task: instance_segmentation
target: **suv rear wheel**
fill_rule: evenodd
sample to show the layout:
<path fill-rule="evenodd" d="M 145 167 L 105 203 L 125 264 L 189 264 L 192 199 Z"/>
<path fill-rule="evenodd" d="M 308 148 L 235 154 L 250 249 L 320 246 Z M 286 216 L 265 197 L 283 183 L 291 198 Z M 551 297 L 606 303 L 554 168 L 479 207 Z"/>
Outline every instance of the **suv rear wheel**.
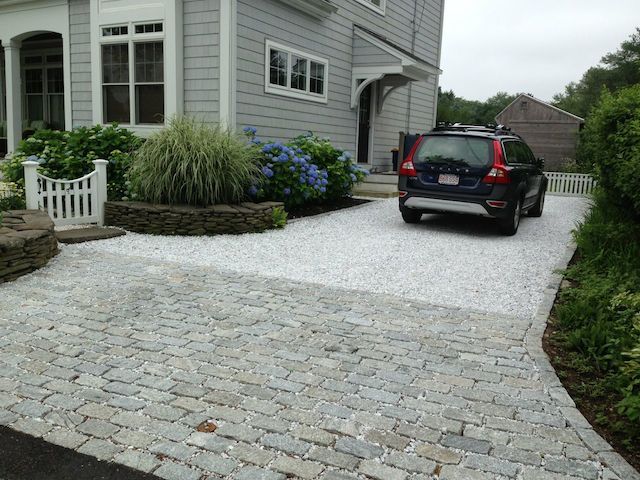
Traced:
<path fill-rule="evenodd" d="M 498 220 L 499 229 L 504 235 L 511 236 L 517 232 L 519 225 L 522 213 L 522 201 L 520 198 L 517 203 L 511 212 L 511 214 L 506 218 Z"/>
<path fill-rule="evenodd" d="M 404 207 L 401 207 L 401 214 L 403 219 L 405 223 L 414 224 L 419 223 L 423 214 L 419 211 L 415 210 Z"/>

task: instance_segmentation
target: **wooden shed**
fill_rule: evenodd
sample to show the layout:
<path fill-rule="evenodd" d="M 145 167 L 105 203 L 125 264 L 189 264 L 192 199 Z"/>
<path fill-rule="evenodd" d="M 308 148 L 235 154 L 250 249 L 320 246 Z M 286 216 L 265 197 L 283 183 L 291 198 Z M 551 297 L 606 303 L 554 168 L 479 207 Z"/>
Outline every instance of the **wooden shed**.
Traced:
<path fill-rule="evenodd" d="M 523 138 L 532 149 L 536 157 L 545 157 L 545 169 L 551 171 L 562 169 L 563 165 L 575 159 L 579 131 L 584 123 L 584 119 L 565 111 L 527 94 L 521 94 L 515 100 L 496 116 L 497 123 L 508 126 Z"/>

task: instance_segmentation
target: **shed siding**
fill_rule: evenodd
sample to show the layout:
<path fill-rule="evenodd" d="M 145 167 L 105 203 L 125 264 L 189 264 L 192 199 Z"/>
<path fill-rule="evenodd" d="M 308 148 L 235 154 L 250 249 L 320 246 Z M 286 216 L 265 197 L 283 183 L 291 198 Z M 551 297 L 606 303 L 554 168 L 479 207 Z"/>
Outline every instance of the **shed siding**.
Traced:
<path fill-rule="evenodd" d="M 532 99 L 523 98 L 516 101 L 495 118 L 500 123 L 511 127 L 513 131 L 521 136 L 531 148 L 536 156 L 545 158 L 545 169 L 552 171 L 561 169 L 564 164 L 576 159 L 576 150 L 581 121 L 550 106 Z M 522 108 L 522 100 L 527 101 L 527 108 Z"/>
<path fill-rule="evenodd" d="M 190 115 L 209 123 L 213 123 L 219 121 L 219 0 L 184 0 L 184 113 Z"/>
<path fill-rule="evenodd" d="M 411 27 L 414 17 L 420 28 L 416 36 L 415 54 L 436 65 L 439 41 L 441 0 L 427 0 L 422 15 L 420 6 L 414 13 L 414 0 L 400 0 L 389 2 L 385 16 L 379 15 L 354 0 L 335 0 L 338 12 L 321 21 L 275 0 L 264 0 L 258 3 L 247 0 L 238 0 L 237 54 L 238 58 L 237 87 L 237 126 L 253 125 L 259 128 L 259 136 L 268 139 L 286 139 L 310 130 L 322 136 L 328 136 L 340 147 L 354 151 L 356 142 L 357 112 L 350 108 L 352 57 L 354 49 L 353 24 L 361 25 L 387 37 L 390 41 L 407 50 L 411 49 Z M 329 60 L 328 104 L 323 104 L 264 93 L 265 47 L 266 38 Z M 422 131 L 430 127 L 433 119 L 435 83 L 435 79 L 425 84 L 413 83 L 413 112 L 407 117 L 408 99 L 408 87 L 399 88 L 388 97 L 382 113 L 376 119 L 374 129 L 374 152 L 373 166 L 383 168 L 390 165 L 390 149 L 398 144 L 398 131 L 410 128 Z M 388 53 L 371 50 L 365 61 L 379 62 Z M 355 48 L 365 48 L 364 44 L 356 43 Z"/>
<path fill-rule="evenodd" d="M 92 125 L 92 101 L 90 37 L 90 0 L 69 0 L 70 48 L 71 74 L 71 89 L 72 123 L 73 127 Z"/>

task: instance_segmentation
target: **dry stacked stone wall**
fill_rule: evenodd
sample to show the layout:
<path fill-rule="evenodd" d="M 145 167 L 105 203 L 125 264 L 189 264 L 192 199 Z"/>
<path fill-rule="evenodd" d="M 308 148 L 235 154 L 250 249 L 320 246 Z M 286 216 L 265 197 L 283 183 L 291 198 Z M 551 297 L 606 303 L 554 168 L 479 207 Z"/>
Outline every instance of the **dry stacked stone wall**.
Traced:
<path fill-rule="evenodd" d="M 49 260 L 58 253 L 58 246 L 54 231 L 54 224 L 46 213 L 36 210 L 15 210 L 2 213 L 2 221 L 0 225 L 0 283 L 13 280 L 46 265 Z"/>
<path fill-rule="evenodd" d="M 203 208 L 184 206 L 155 205 L 141 202 L 105 202 L 105 224 L 114 226 L 138 233 L 168 235 L 202 235 L 235 234 L 257 232 L 272 228 L 274 208 L 284 206 L 279 202 L 243 203 L 236 205 L 217 205 Z"/>

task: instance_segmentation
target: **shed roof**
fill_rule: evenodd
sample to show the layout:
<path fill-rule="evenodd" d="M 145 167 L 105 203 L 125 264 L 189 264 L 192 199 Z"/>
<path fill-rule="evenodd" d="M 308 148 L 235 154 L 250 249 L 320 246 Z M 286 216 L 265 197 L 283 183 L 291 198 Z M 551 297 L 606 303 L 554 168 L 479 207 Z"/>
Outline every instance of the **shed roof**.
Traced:
<path fill-rule="evenodd" d="M 578 116 L 566 111 L 532 96 L 527 94 L 519 94 L 513 102 L 512 102 L 499 113 L 495 116 L 496 120 L 504 113 L 511 108 L 511 107 L 524 98 L 531 100 L 547 107 L 554 110 L 559 113 L 563 114 L 573 119 L 582 123 L 585 122 L 584 118 Z"/>

